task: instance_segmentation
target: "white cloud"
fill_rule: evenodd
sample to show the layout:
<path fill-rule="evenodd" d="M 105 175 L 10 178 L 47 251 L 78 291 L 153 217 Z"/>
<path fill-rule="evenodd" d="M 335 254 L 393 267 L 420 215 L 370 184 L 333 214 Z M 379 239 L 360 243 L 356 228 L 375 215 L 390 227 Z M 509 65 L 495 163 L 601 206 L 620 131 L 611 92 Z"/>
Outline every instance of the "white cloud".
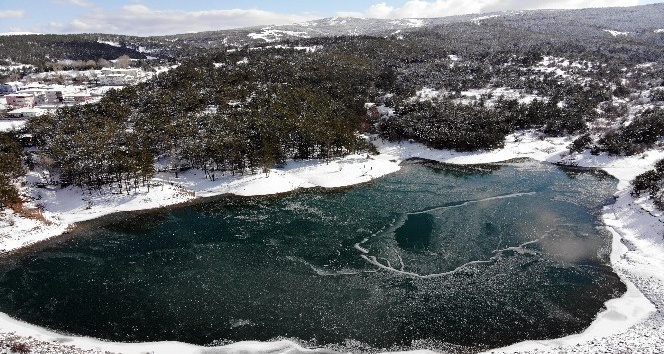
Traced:
<path fill-rule="evenodd" d="M 65 32 L 98 32 L 122 34 L 151 35 L 158 35 L 184 33 L 262 25 L 294 23 L 311 20 L 318 17 L 306 13 L 300 14 L 283 14 L 254 9 L 236 9 L 199 11 L 191 12 L 171 10 L 155 10 L 140 4 L 122 6 L 121 11 L 112 13 L 100 9 L 96 9 L 83 16 L 72 21 L 61 30 Z"/>
<path fill-rule="evenodd" d="M 0 19 L 21 18 L 25 17 L 25 11 L 23 10 L 0 10 Z"/>
<path fill-rule="evenodd" d="M 86 0 L 53 0 L 54 3 L 59 5 L 68 6 L 88 7 L 92 7 L 95 5 L 94 4 Z"/>
<path fill-rule="evenodd" d="M 48 27 L 52 29 L 61 29 L 65 27 L 65 24 L 64 24 L 60 22 L 53 21 L 48 23 Z"/>
<path fill-rule="evenodd" d="M 464 14 L 493 12 L 498 11 L 543 9 L 572 9 L 598 7 L 623 6 L 635 6 L 639 4 L 639 0 L 623 0 L 619 1 L 611 0 L 492 0 L 437 0 L 433 1 L 415 0 L 408 0 L 403 5 L 395 7 L 384 3 L 378 3 L 371 6 L 362 14 L 366 17 L 379 18 L 418 18 L 439 17 Z"/>

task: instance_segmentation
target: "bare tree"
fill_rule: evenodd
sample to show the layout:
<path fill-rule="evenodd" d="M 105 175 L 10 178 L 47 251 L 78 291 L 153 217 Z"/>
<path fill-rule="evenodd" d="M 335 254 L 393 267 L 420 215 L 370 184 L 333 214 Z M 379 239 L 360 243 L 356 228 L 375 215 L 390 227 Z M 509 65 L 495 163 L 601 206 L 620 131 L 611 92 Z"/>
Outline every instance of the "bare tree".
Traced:
<path fill-rule="evenodd" d="M 108 60 L 101 58 L 97 61 L 97 65 L 101 68 L 108 67 L 112 66 L 110 62 Z"/>
<path fill-rule="evenodd" d="M 128 55 L 123 55 L 116 59 L 115 63 L 115 67 L 118 68 L 125 68 L 129 67 L 129 66 L 131 59 Z"/>

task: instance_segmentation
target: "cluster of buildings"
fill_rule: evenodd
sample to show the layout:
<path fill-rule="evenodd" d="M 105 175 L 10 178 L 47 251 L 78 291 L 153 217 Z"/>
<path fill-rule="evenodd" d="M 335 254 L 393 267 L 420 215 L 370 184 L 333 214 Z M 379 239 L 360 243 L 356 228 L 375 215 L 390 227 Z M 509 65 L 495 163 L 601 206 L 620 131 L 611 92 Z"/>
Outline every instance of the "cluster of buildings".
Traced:
<path fill-rule="evenodd" d="M 43 114 L 63 106 L 97 101 L 109 88 L 133 84 L 145 79 L 145 74 L 142 70 L 133 68 L 128 69 L 118 68 L 102 68 L 104 69 L 77 73 L 87 75 L 87 82 L 83 84 L 48 84 L 35 82 L 29 83 L 17 81 L 0 84 L 0 117 L 11 119 L 25 119 Z M 40 78 L 44 81 L 49 81 L 48 73 L 44 73 Z"/>
<path fill-rule="evenodd" d="M 94 100 L 95 96 L 84 86 L 50 85 L 39 83 L 31 83 L 25 85 L 19 82 L 13 82 L 0 85 L 0 95 L 4 94 L 5 118 L 30 118 L 44 113 L 50 110 L 54 110 L 61 106 L 75 104 L 83 103 Z"/>
<path fill-rule="evenodd" d="M 142 70 L 134 68 L 129 69 L 113 68 L 102 68 L 100 72 L 95 79 L 96 84 L 102 86 L 122 86 L 127 85 L 134 84 L 144 77 L 144 73 Z"/>

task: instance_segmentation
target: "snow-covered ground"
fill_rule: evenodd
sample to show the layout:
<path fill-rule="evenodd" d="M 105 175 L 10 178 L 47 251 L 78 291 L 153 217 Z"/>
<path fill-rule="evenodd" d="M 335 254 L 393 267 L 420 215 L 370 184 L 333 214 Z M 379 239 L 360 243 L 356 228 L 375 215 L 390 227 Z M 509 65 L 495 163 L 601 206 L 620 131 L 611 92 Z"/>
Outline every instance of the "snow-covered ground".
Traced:
<path fill-rule="evenodd" d="M 486 105 L 490 107 L 494 105 L 495 101 L 500 98 L 507 100 L 515 99 L 520 103 L 530 104 L 535 99 L 543 101 L 547 101 L 547 99 L 533 94 L 527 94 L 519 90 L 512 89 L 507 87 L 492 88 L 470 89 L 460 92 L 461 97 L 453 100 L 456 103 L 469 105 L 478 102 L 483 97 L 491 97 L 486 101 Z M 443 98 L 450 93 L 445 90 L 437 90 L 426 87 L 415 92 L 415 96 L 410 98 L 410 102 L 421 101 L 434 101 Z"/>
<path fill-rule="evenodd" d="M 119 211 L 153 208 L 184 202 L 194 198 L 230 193 L 249 196 L 278 193 L 315 186 L 338 187 L 366 182 L 399 170 L 401 160 L 416 157 L 461 164 L 488 163 L 523 157 L 549 162 L 601 168 L 619 180 L 615 204 L 604 208 L 603 219 L 613 236 L 612 266 L 629 288 L 623 297 L 606 302 L 606 308 L 584 333 L 553 340 L 523 342 L 490 352 L 524 352 L 603 353 L 607 352 L 658 353 L 664 340 L 664 272 L 663 215 L 645 198 L 634 199 L 629 193 L 631 180 L 637 175 L 651 168 L 655 161 L 664 157 L 664 151 L 652 150 L 640 155 L 624 158 L 579 154 L 569 155 L 566 148 L 572 140 L 563 138 L 541 138 L 530 132 L 521 132 L 508 137 L 505 148 L 493 151 L 462 153 L 444 150 L 434 150 L 416 143 L 391 143 L 376 141 L 380 154 L 376 156 L 354 155 L 327 163 L 317 161 L 291 162 L 284 168 L 271 170 L 269 175 L 222 176 L 213 182 L 205 178 L 203 171 L 191 171 L 181 174 L 177 180 L 170 174 L 160 174 L 153 179 L 154 185 L 149 194 L 145 189 L 129 194 L 91 194 L 72 187 L 64 189 L 37 189 L 32 192 L 45 209 L 44 216 L 53 223 L 45 225 L 18 217 L 8 212 L 0 226 L 0 250 L 9 251 L 60 234 L 72 223 Z M 158 353 L 196 353 L 212 349 L 174 342 L 128 344 L 107 342 L 89 338 L 61 335 L 0 315 L 0 339 L 12 332 L 55 346 L 65 343 L 83 350 L 103 350 L 127 353 L 153 352 Z M 289 352 L 308 351 L 289 341 L 272 342 L 242 342 L 224 347 L 224 352 Z"/>
<path fill-rule="evenodd" d="M 309 37 L 306 32 L 302 32 L 282 30 L 274 29 L 271 27 L 262 28 L 260 33 L 255 33 L 253 32 L 248 34 L 248 37 L 255 39 L 262 39 L 266 42 L 272 42 L 280 40 L 284 35 L 296 37 L 308 38 Z"/>
<path fill-rule="evenodd" d="M 21 128 L 25 125 L 26 121 L 27 120 L 21 119 L 0 119 L 0 132 L 5 132 L 15 130 L 17 130 Z"/>
<path fill-rule="evenodd" d="M 502 16 L 497 14 L 496 15 L 492 15 L 477 17 L 470 20 L 472 22 L 477 25 L 481 25 L 481 21 Z"/>
<path fill-rule="evenodd" d="M 563 79 L 572 79 L 577 83 L 581 83 L 589 81 L 590 79 L 587 74 L 597 71 L 600 68 L 605 65 L 601 63 L 586 61 L 572 60 L 561 57 L 544 56 L 542 60 L 531 67 L 530 70 L 534 71 L 540 75 L 543 74 L 549 73 Z"/>
<path fill-rule="evenodd" d="M 620 36 L 626 36 L 630 34 L 630 32 L 622 32 L 613 30 L 605 29 L 602 31 L 610 33 L 611 35 L 615 37 Z"/>

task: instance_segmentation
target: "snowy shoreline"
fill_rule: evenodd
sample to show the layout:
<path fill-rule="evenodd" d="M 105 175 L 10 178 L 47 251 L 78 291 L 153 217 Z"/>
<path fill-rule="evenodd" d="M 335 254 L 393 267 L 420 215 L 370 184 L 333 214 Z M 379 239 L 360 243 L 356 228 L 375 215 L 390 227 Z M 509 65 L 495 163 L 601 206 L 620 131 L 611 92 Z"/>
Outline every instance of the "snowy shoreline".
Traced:
<path fill-rule="evenodd" d="M 145 189 L 133 194 L 89 193 L 73 187 L 62 189 L 35 189 L 30 191 L 44 209 L 44 217 L 53 223 L 48 225 L 18 217 L 10 212 L 6 213 L 4 224 L 0 223 L 0 254 L 13 251 L 62 234 L 72 224 L 120 211 L 131 211 L 157 208 L 183 203 L 197 198 L 228 194 L 247 196 L 283 193 L 301 188 L 320 187 L 328 188 L 343 187 L 366 182 L 399 170 L 401 161 L 411 158 L 421 158 L 456 164 L 472 164 L 498 162 L 524 157 L 545 162 L 600 168 L 619 180 L 615 203 L 604 208 L 602 219 L 613 236 L 611 265 L 629 290 L 622 297 L 607 301 L 605 309 L 584 332 L 559 339 L 523 342 L 490 351 L 494 353 L 544 351 L 581 353 L 623 349 L 637 353 L 657 352 L 657 343 L 664 343 L 664 315 L 661 311 L 664 300 L 664 264 L 663 217 L 646 198 L 633 199 L 629 193 L 631 179 L 654 166 L 654 162 L 664 157 L 664 151 L 652 150 L 640 155 L 625 158 L 580 154 L 568 155 L 567 147 L 572 140 L 564 138 L 540 139 L 529 132 L 508 136 L 505 148 L 493 151 L 465 153 L 431 149 L 416 143 L 393 143 L 375 142 L 380 152 L 378 156 L 354 155 L 327 163 L 318 161 L 290 162 L 285 168 L 271 170 L 269 176 L 263 173 L 241 176 L 224 176 L 212 181 L 205 179 L 202 171 L 189 171 L 174 179 L 171 174 L 159 174 L 152 180 L 155 184 L 148 195 Z M 211 348 L 173 342 L 147 343 L 113 343 L 90 338 L 61 335 L 11 318 L 0 313 L 0 343 L 3 333 L 11 333 L 45 342 L 63 343 L 84 350 L 138 353 L 148 350 L 155 353 L 194 353 L 207 351 Z M 260 352 L 318 351 L 303 348 L 290 341 L 272 342 L 241 342 L 220 348 L 232 352 L 241 351 Z"/>

